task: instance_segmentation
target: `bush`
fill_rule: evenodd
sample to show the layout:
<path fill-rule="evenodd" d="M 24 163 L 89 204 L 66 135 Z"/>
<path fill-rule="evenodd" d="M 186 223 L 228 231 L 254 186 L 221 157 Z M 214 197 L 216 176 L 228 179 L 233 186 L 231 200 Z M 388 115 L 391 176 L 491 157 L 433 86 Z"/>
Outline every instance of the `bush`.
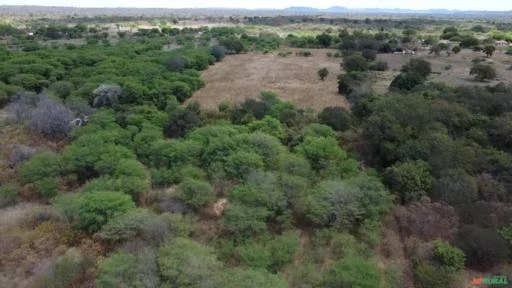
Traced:
<path fill-rule="evenodd" d="M 0 186 L 0 208 L 6 207 L 14 204 L 18 195 L 19 187 L 16 186 L 12 184 L 5 184 Z"/>
<path fill-rule="evenodd" d="M 134 255 L 123 252 L 119 252 L 111 255 L 99 263 L 96 282 L 96 286 L 100 288 L 129 287 L 137 287 L 136 283 L 137 279 L 137 259 Z"/>
<path fill-rule="evenodd" d="M 53 178 L 46 178 L 36 181 L 34 184 L 35 189 L 40 196 L 47 199 L 51 198 L 57 195 L 58 189 L 58 183 L 57 179 Z"/>
<path fill-rule="evenodd" d="M 45 275 L 42 282 L 44 287 L 61 288 L 74 287 L 78 282 L 82 274 L 87 267 L 87 262 L 81 254 L 79 250 L 75 248 L 69 248 L 64 255 L 58 257 L 54 265 L 48 275 Z"/>
<path fill-rule="evenodd" d="M 401 70 L 403 72 L 416 74 L 424 78 L 426 78 L 431 72 L 431 63 L 427 61 L 420 59 L 410 59 L 408 63 L 403 66 Z"/>
<path fill-rule="evenodd" d="M 212 187 L 208 182 L 189 178 L 184 180 L 179 187 L 179 196 L 181 200 L 190 205 L 196 209 L 202 207 L 215 199 L 215 194 Z"/>
<path fill-rule="evenodd" d="M 93 91 L 94 98 L 93 105 L 95 107 L 111 107 L 119 103 L 119 99 L 123 92 L 122 88 L 116 84 L 102 84 Z"/>
<path fill-rule="evenodd" d="M 136 207 L 130 196 L 117 192 L 96 191 L 98 192 L 89 192 L 84 194 L 83 199 L 80 203 L 78 209 L 78 221 L 76 227 L 84 232 L 93 233 L 99 231 L 103 225 L 107 223 L 109 219 L 124 213 Z"/>
<path fill-rule="evenodd" d="M 348 73 L 353 72 L 360 72 L 368 70 L 368 63 L 366 59 L 362 56 L 358 54 L 356 54 L 345 57 L 343 61 L 343 66 L 344 70 Z"/>
<path fill-rule="evenodd" d="M 509 254 L 509 247 L 507 242 L 493 229 L 488 229 L 476 226 L 465 226 L 460 230 L 459 237 L 459 246 L 465 254 L 467 258 L 467 266 L 487 270 L 495 266 L 503 263 L 507 261 Z"/>
<path fill-rule="evenodd" d="M 474 178 L 463 171 L 459 170 L 448 170 L 441 177 L 437 182 L 435 186 L 435 191 L 436 195 L 440 200 L 445 202 L 451 205 L 466 204 L 471 203 L 477 199 L 478 195 L 478 187 Z"/>
<path fill-rule="evenodd" d="M 226 162 L 224 166 L 224 169 L 228 177 L 243 179 L 251 173 L 251 172 L 263 169 L 265 165 L 262 157 L 256 153 L 250 152 L 238 151 L 226 157 Z"/>
<path fill-rule="evenodd" d="M 184 59 L 182 57 L 178 56 L 174 56 L 164 61 L 163 64 L 169 71 L 174 72 L 181 72 L 185 69 L 186 63 Z"/>
<path fill-rule="evenodd" d="M 345 131 L 349 129 L 352 125 L 354 121 L 353 117 L 349 111 L 344 108 L 340 107 L 326 107 L 319 113 L 319 117 L 320 123 L 327 125 L 337 131 Z"/>
<path fill-rule="evenodd" d="M 387 168 L 385 172 L 385 179 L 387 183 L 391 188 L 393 192 L 398 192 L 403 204 L 404 203 L 419 200 L 424 195 L 432 189 L 435 180 L 432 176 L 430 170 L 430 166 L 425 162 L 421 160 L 417 160 L 415 161 L 397 162 L 392 166 Z"/>
<path fill-rule="evenodd" d="M 8 159 L 9 167 L 13 168 L 24 162 L 28 160 L 36 153 L 35 149 L 28 146 L 27 146 L 16 144 L 13 149 Z"/>
<path fill-rule="evenodd" d="M 385 188 L 378 179 L 367 176 L 360 176 L 341 181 L 337 180 L 329 180 L 318 183 L 311 193 L 307 197 L 306 203 L 307 209 L 307 218 L 311 220 L 314 224 L 327 227 L 344 228 L 357 228 L 363 221 L 377 221 L 381 215 L 390 209 L 391 202 L 391 198 Z"/>
<path fill-rule="evenodd" d="M 329 272 L 326 278 L 324 287 L 332 288 L 339 287 L 348 287 L 371 288 L 378 287 L 382 276 L 378 267 L 374 263 L 359 256 L 350 255 L 352 256 L 347 256 L 336 262 Z"/>
<path fill-rule="evenodd" d="M 328 75 L 329 73 L 329 70 L 326 68 L 321 68 L 317 73 L 319 77 L 323 82 Z"/>
<path fill-rule="evenodd" d="M 56 96 L 60 98 L 65 99 L 70 96 L 71 92 L 73 91 L 74 87 L 72 83 L 67 81 L 60 81 L 53 83 L 49 88 L 49 90 Z"/>
<path fill-rule="evenodd" d="M 390 88 L 394 88 L 402 90 L 411 90 L 415 87 L 424 83 L 425 79 L 420 75 L 416 73 L 401 73 L 397 76 L 396 76 L 390 84 Z"/>
<path fill-rule="evenodd" d="M 183 238 L 177 238 L 167 242 L 160 247 L 158 255 L 158 262 L 161 276 L 165 286 L 174 287 L 201 287 L 204 285 L 215 288 L 220 287 L 218 281 L 220 281 L 223 265 L 216 258 L 214 252 L 211 248 L 205 246 L 192 240 Z"/>
<path fill-rule="evenodd" d="M 465 256 L 463 251 L 458 248 L 452 246 L 448 243 L 439 239 L 433 242 L 433 253 L 435 260 L 441 264 L 441 268 L 446 271 L 452 273 L 450 272 L 455 272 L 459 270 L 464 268 Z"/>
<path fill-rule="evenodd" d="M 364 49 L 362 52 L 362 56 L 368 61 L 375 61 L 377 58 L 377 51 L 369 49 Z"/>
<path fill-rule="evenodd" d="M 389 66 L 387 62 L 383 61 L 378 61 L 375 63 L 370 65 L 369 69 L 371 70 L 378 71 L 385 71 L 389 70 Z"/>
<path fill-rule="evenodd" d="M 284 288 L 288 287 L 287 283 L 276 275 L 263 270 L 258 269 L 254 269 L 242 270 L 237 268 L 227 270 L 224 274 L 225 283 L 221 285 L 221 287 L 252 288 L 257 287 L 280 288 Z"/>
<path fill-rule="evenodd" d="M 443 270 L 437 267 L 431 265 L 425 264 L 419 264 L 415 269 L 414 274 L 415 272 L 415 277 L 418 283 L 420 283 L 421 287 L 426 288 L 449 288 L 452 281 L 452 278 L 449 272 Z"/>
<path fill-rule="evenodd" d="M 226 47 L 225 47 L 221 45 L 216 45 L 212 47 L 211 48 L 210 53 L 214 56 L 217 62 L 219 62 L 224 58 L 227 51 Z"/>
<path fill-rule="evenodd" d="M 62 161 L 60 155 L 56 154 L 52 152 L 43 152 L 35 155 L 29 160 L 20 165 L 18 169 L 18 176 L 21 183 L 24 184 L 34 183 L 48 178 L 54 178 L 60 175 L 62 168 Z"/>
<path fill-rule="evenodd" d="M 491 80 L 495 79 L 497 75 L 496 70 L 495 68 L 489 65 L 481 64 L 477 64 L 472 67 L 470 71 L 470 75 L 475 75 L 475 80 L 483 82 L 486 80 Z"/>

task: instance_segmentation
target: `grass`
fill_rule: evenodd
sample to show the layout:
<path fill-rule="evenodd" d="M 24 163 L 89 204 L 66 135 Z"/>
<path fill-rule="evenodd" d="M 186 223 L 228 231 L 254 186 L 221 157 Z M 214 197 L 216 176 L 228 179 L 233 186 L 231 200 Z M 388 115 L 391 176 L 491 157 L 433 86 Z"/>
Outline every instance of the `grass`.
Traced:
<path fill-rule="evenodd" d="M 337 76 L 340 72 L 340 59 L 326 57 L 326 49 L 307 49 L 312 53 L 311 57 L 294 56 L 299 49 L 287 49 L 294 53 L 288 57 L 278 57 L 279 51 L 265 55 L 253 53 L 229 56 L 219 63 L 203 72 L 203 77 L 207 83 L 206 87 L 195 93 L 188 101 L 199 101 L 204 108 L 211 110 L 216 110 L 219 104 L 225 101 L 235 104 L 242 102 L 247 98 L 257 97 L 261 91 L 272 91 L 278 94 L 282 100 L 289 101 L 302 108 L 312 108 L 318 111 L 326 107 L 333 106 L 348 107 L 346 99 L 337 93 Z M 330 72 L 325 81 L 321 81 L 318 76 L 317 71 L 325 66 Z"/>

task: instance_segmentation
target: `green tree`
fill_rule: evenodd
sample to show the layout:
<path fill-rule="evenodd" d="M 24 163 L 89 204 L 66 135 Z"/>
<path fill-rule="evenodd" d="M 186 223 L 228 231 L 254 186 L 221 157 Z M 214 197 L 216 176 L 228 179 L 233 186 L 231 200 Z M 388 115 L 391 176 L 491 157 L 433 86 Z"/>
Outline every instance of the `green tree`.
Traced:
<path fill-rule="evenodd" d="M 261 269 L 254 269 L 242 270 L 238 268 L 234 268 L 228 270 L 224 272 L 225 283 L 222 287 L 229 288 L 263 288 L 261 287 L 270 288 L 284 288 L 288 287 L 287 283 L 277 275 L 271 273 Z"/>
<path fill-rule="evenodd" d="M 329 70 L 328 69 L 324 67 L 324 68 L 319 69 L 317 73 L 319 77 L 323 82 L 328 75 L 329 73 Z"/>
<path fill-rule="evenodd" d="M 160 247 L 158 255 L 158 262 L 160 270 L 160 274 L 165 285 L 169 287 L 188 287 L 192 288 L 209 287 L 223 287 L 219 285 L 223 264 L 217 260 L 212 249 L 192 240 L 183 238 L 176 238 L 165 243 Z"/>
<path fill-rule="evenodd" d="M 261 156 L 255 153 L 242 151 L 238 151 L 226 157 L 225 162 L 224 169 L 229 177 L 240 179 L 244 179 L 250 172 L 259 170 L 264 168 L 264 164 L 263 160 Z"/>
<path fill-rule="evenodd" d="M 410 73 L 414 73 L 419 75 L 424 78 L 426 78 L 431 72 L 431 63 L 427 61 L 420 59 L 410 59 L 401 69 L 402 72 Z"/>
<path fill-rule="evenodd" d="M 103 260 L 99 263 L 96 281 L 96 286 L 100 288 L 130 287 L 139 287 L 136 285 L 137 271 L 137 259 L 135 255 L 130 254 L 123 252 L 119 252 L 111 255 Z"/>
<path fill-rule="evenodd" d="M 423 78 L 420 74 L 414 73 L 401 73 L 397 76 L 396 76 L 390 84 L 390 88 L 396 88 L 402 90 L 411 90 L 415 87 L 424 83 L 425 82 L 425 78 Z"/>
<path fill-rule="evenodd" d="M 341 287 L 347 287 L 370 288 L 378 287 L 382 277 L 378 267 L 374 263 L 359 256 L 351 255 L 343 258 L 335 263 L 333 268 L 329 272 L 326 278 L 324 287 L 332 288 Z"/>
<path fill-rule="evenodd" d="M 343 132 L 349 129 L 354 123 L 353 117 L 350 112 L 346 109 L 342 107 L 326 107 L 320 112 L 318 116 L 321 123 L 329 126 L 335 130 Z"/>
<path fill-rule="evenodd" d="M 316 39 L 321 46 L 325 48 L 329 47 L 331 45 L 332 41 L 332 36 L 326 33 L 319 34 L 321 35 L 316 36 Z"/>
<path fill-rule="evenodd" d="M 393 191 L 398 193 L 403 203 L 418 200 L 422 196 L 431 191 L 435 180 L 430 171 L 430 166 L 425 162 L 421 160 L 414 161 L 399 162 L 390 167 L 387 168 L 385 172 L 385 177 L 386 181 L 392 190 Z"/>
<path fill-rule="evenodd" d="M 33 156 L 31 159 L 25 162 L 19 166 L 18 171 L 18 176 L 21 183 L 24 184 L 34 183 L 38 181 L 44 180 L 48 178 L 54 178 L 60 175 L 62 171 L 62 158 L 57 154 L 50 152 L 43 152 Z"/>
<path fill-rule="evenodd" d="M 103 225 L 107 223 L 109 219 L 135 208 L 135 205 L 130 196 L 119 192 L 97 191 L 95 192 L 88 192 L 83 195 L 83 199 L 80 203 L 78 209 L 78 222 L 76 223 L 76 227 L 84 232 L 93 233 L 99 231 Z"/>
<path fill-rule="evenodd" d="M 459 270 L 464 268 L 465 256 L 463 251 L 456 247 L 451 246 L 450 244 L 442 240 L 437 239 L 433 243 L 433 254 L 436 260 L 441 264 L 441 268 L 449 272 L 455 272 Z"/>
<path fill-rule="evenodd" d="M 478 193 L 478 188 L 475 179 L 464 171 L 460 170 L 448 170 L 443 173 L 440 179 L 438 179 L 435 185 L 435 192 L 437 197 L 441 200 L 451 205 L 466 204 L 471 203 L 477 199 Z"/>
<path fill-rule="evenodd" d="M 192 179 L 186 179 L 179 185 L 179 197 L 186 203 L 190 205 L 195 208 L 199 208 L 214 200 L 215 198 L 215 194 L 212 187 L 208 182 L 200 180 Z"/>
<path fill-rule="evenodd" d="M 353 72 L 358 72 L 367 71 L 369 66 L 368 65 L 368 61 L 362 56 L 358 54 L 354 54 L 346 57 L 343 60 L 343 66 L 344 70 L 348 73 Z"/>
<path fill-rule="evenodd" d="M 304 156 L 310 163 L 313 170 L 319 173 L 326 171 L 335 171 L 339 166 L 340 162 L 347 159 L 347 155 L 345 151 L 340 148 L 336 140 L 331 138 L 317 137 L 306 137 L 302 143 L 295 147 L 295 151 L 299 154 Z"/>
<path fill-rule="evenodd" d="M 486 54 L 487 57 L 492 57 L 492 56 L 496 50 L 496 47 L 492 45 L 486 45 L 483 49 L 482 51 Z"/>
<path fill-rule="evenodd" d="M 483 64 L 476 64 L 471 68 L 470 73 L 470 75 L 474 75 L 475 76 L 475 80 L 483 82 L 486 80 L 491 80 L 495 79 L 497 75 L 496 70 L 495 68 L 489 65 Z"/>

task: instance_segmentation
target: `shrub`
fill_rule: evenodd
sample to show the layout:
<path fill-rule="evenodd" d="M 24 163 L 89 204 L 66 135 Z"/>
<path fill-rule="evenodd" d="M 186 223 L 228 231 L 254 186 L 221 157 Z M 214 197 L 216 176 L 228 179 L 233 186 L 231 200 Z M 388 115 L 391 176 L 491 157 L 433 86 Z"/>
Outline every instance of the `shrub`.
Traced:
<path fill-rule="evenodd" d="M 28 146 L 27 146 L 16 144 L 13 149 L 10 155 L 9 156 L 8 162 L 10 167 L 15 167 L 24 162 L 28 160 L 36 153 L 35 149 Z"/>
<path fill-rule="evenodd" d="M 396 76 L 390 84 L 390 88 L 396 88 L 402 90 L 411 90 L 415 87 L 424 83 L 425 79 L 420 75 L 416 73 L 401 73 L 397 76 Z"/>
<path fill-rule="evenodd" d="M 259 170 L 264 168 L 264 162 L 261 156 L 257 154 L 252 152 L 238 151 L 226 157 L 226 162 L 224 166 L 224 169 L 227 175 L 227 176 L 239 179 L 244 179 L 251 171 Z"/>
<path fill-rule="evenodd" d="M 344 108 L 340 107 L 325 107 L 319 114 L 319 119 L 321 123 L 329 126 L 337 131 L 342 131 L 342 132 L 347 130 L 352 126 L 353 122 L 353 118 L 350 112 Z"/>
<path fill-rule="evenodd" d="M 1 208 L 12 205 L 16 202 L 17 194 L 18 196 L 19 187 L 16 186 L 12 184 L 5 184 L 0 186 L 0 208 Z"/>
<path fill-rule="evenodd" d="M 99 231 L 103 225 L 107 223 L 109 219 L 135 208 L 135 206 L 130 196 L 117 192 L 97 191 L 99 192 L 89 192 L 84 194 L 83 199 L 80 203 L 78 209 L 78 217 L 77 228 L 85 232 L 92 233 Z"/>
<path fill-rule="evenodd" d="M 324 171 L 329 173 L 334 172 L 338 168 L 341 161 L 347 158 L 346 152 L 340 148 L 336 140 L 331 138 L 315 137 L 306 137 L 302 143 L 295 147 L 295 151 L 299 154 L 304 156 L 309 162 L 313 170 L 319 173 L 324 172 Z"/>
<path fill-rule="evenodd" d="M 329 70 L 326 68 L 321 68 L 317 73 L 319 77 L 323 82 L 328 75 L 329 73 Z"/>
<path fill-rule="evenodd" d="M 444 271 L 444 270 L 434 266 L 426 264 L 421 264 L 416 267 L 414 272 L 416 280 L 421 284 L 423 288 L 449 288 L 452 281 L 452 278 L 448 271 Z"/>
<path fill-rule="evenodd" d="M 211 48 L 210 53 L 214 56 L 217 62 L 219 62 L 224 58 L 227 51 L 227 50 L 224 46 L 220 45 L 216 45 L 212 47 Z"/>
<path fill-rule="evenodd" d="M 87 263 L 84 258 L 81 254 L 79 250 L 75 248 L 69 248 L 65 254 L 57 258 L 57 259 L 49 274 L 44 277 L 42 282 L 44 287 L 61 288 L 65 288 L 75 286 L 79 280 L 81 275 L 87 267 Z"/>
<path fill-rule="evenodd" d="M 40 196 L 48 199 L 53 197 L 57 195 L 58 189 L 58 182 L 56 178 L 45 178 L 35 182 L 34 184 L 35 189 Z"/>
<path fill-rule="evenodd" d="M 105 107 L 103 106 L 109 107 L 113 106 L 119 103 L 119 99 L 123 92 L 122 88 L 116 84 L 102 84 L 93 91 L 94 98 L 93 105 L 95 107 Z"/>
<path fill-rule="evenodd" d="M 197 209 L 207 204 L 215 199 L 215 195 L 213 189 L 209 183 L 205 181 L 193 179 L 188 178 L 184 180 L 179 187 L 179 197 L 186 203 Z"/>
<path fill-rule="evenodd" d="M 371 64 L 369 68 L 370 70 L 381 71 L 385 71 L 389 70 L 389 66 L 387 62 L 383 61 L 378 61 L 373 64 Z"/>
<path fill-rule="evenodd" d="M 266 221 L 271 213 L 266 209 L 262 207 L 252 208 L 237 204 L 230 204 L 224 212 L 223 219 L 223 223 L 227 231 L 231 233 L 236 239 L 242 240 L 255 235 L 260 235 L 267 231 Z"/>
<path fill-rule="evenodd" d="M 163 63 L 163 64 L 169 71 L 176 72 L 181 72 L 185 69 L 186 63 L 184 59 L 182 57 L 178 56 L 174 56 L 170 58 L 165 60 Z"/>
<path fill-rule="evenodd" d="M 329 180 L 318 183 L 312 192 L 307 197 L 306 203 L 307 209 L 307 218 L 317 225 L 339 228 L 359 228 L 358 225 L 365 221 L 379 220 L 377 219 L 390 208 L 391 202 L 391 198 L 385 188 L 378 179 L 367 176 L 360 176 L 342 181 L 336 180 Z"/>
<path fill-rule="evenodd" d="M 481 64 L 477 64 L 472 67 L 470 71 L 470 75 L 475 75 L 475 80 L 483 82 L 486 80 L 490 80 L 495 79 L 497 75 L 496 72 L 495 68 L 489 65 Z"/>
<path fill-rule="evenodd" d="M 56 96 L 63 99 L 67 98 L 71 93 L 74 88 L 73 84 L 71 82 L 65 81 L 60 81 L 53 83 L 49 88 L 49 90 Z"/>
<path fill-rule="evenodd" d="M 177 238 L 167 242 L 160 247 L 158 255 L 158 262 L 161 276 L 164 283 L 171 287 L 199 287 L 203 286 L 212 287 L 219 287 L 217 284 L 221 277 L 220 273 L 223 265 L 216 258 L 214 252 L 211 248 L 207 247 L 192 240 L 183 238 Z"/>
<path fill-rule="evenodd" d="M 430 170 L 430 166 L 425 162 L 421 160 L 417 160 L 415 161 L 397 162 L 392 166 L 387 168 L 385 172 L 385 177 L 386 181 L 393 191 L 398 193 L 403 203 L 418 200 L 424 195 L 432 189 L 435 180 L 432 176 Z"/>
<path fill-rule="evenodd" d="M 368 61 L 375 61 L 377 58 L 377 51 L 370 49 L 364 49 L 362 52 L 362 56 Z"/>
<path fill-rule="evenodd" d="M 431 73 L 431 63 L 427 61 L 420 59 L 410 59 L 408 63 L 403 66 L 401 70 L 403 72 L 417 74 L 422 77 L 425 78 Z"/>
<path fill-rule="evenodd" d="M 284 288 L 288 287 L 287 283 L 276 275 L 260 269 L 254 269 L 242 270 L 238 268 L 228 269 L 224 274 L 224 279 L 225 283 L 220 287 L 229 287 L 246 288 L 259 287 Z"/>
<path fill-rule="evenodd" d="M 440 200 L 452 205 L 463 204 L 467 204 L 471 203 L 477 199 L 478 195 L 478 187 L 474 178 L 465 172 L 461 170 L 448 170 L 440 178 L 435 185 L 435 192 L 437 196 Z"/>
<path fill-rule="evenodd" d="M 348 287 L 371 288 L 378 287 L 382 276 L 378 268 L 374 263 L 359 256 L 352 256 L 352 255 L 343 258 L 335 263 L 329 272 L 326 278 L 324 287 L 334 288 L 337 287 Z"/>
<path fill-rule="evenodd" d="M 43 180 L 47 178 L 54 178 L 60 175 L 62 168 L 62 162 L 61 157 L 57 154 L 50 152 L 43 152 L 35 155 L 29 160 L 20 165 L 18 169 L 18 176 L 21 183 L 24 184 L 34 183 L 38 181 Z"/>
<path fill-rule="evenodd" d="M 111 255 L 99 263 L 96 282 L 96 286 L 100 288 L 129 287 L 137 287 L 136 283 L 137 277 L 137 259 L 134 255 L 123 252 L 119 252 Z"/>
<path fill-rule="evenodd" d="M 353 72 L 359 72 L 368 70 L 368 63 L 366 59 L 362 56 L 358 54 L 356 54 L 345 57 L 343 61 L 343 66 L 344 70 L 348 73 Z"/>
<path fill-rule="evenodd" d="M 465 254 L 467 258 L 467 262 L 468 266 L 483 269 L 488 269 L 503 263 L 508 259 L 509 253 L 509 247 L 507 242 L 493 229 L 488 229 L 476 226 L 465 226 L 460 230 L 459 237 L 459 246 Z"/>
<path fill-rule="evenodd" d="M 465 256 L 463 251 L 458 248 L 452 246 L 448 243 L 444 241 L 438 239 L 433 242 L 433 254 L 435 258 L 441 265 L 442 269 L 449 272 L 455 272 L 459 270 L 464 268 Z"/>

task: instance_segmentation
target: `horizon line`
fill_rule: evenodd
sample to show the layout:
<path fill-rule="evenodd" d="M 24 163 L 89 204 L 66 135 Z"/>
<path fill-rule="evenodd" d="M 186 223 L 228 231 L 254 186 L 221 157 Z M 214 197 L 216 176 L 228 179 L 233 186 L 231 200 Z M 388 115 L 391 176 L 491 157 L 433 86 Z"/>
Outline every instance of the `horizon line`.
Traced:
<path fill-rule="evenodd" d="M 443 8 L 413 9 L 415 8 L 400 8 L 396 7 L 388 8 L 370 7 L 352 8 L 341 6 L 331 6 L 327 8 L 319 8 L 308 6 L 291 6 L 283 8 L 253 8 L 231 7 L 181 7 L 177 8 L 167 7 L 147 7 L 125 6 L 77 6 L 55 5 L 18 5 L 2 4 L 0 7 L 42 7 L 49 8 L 53 7 L 66 8 L 91 9 L 157 9 L 180 10 L 188 9 L 193 10 L 207 9 L 214 10 L 229 10 L 266 11 L 279 11 L 296 8 L 311 9 L 318 10 L 319 12 L 326 11 L 333 8 L 342 8 L 348 11 L 353 10 L 396 10 L 419 11 L 431 11 L 440 10 L 452 12 L 512 12 L 512 10 L 466 10 Z"/>

